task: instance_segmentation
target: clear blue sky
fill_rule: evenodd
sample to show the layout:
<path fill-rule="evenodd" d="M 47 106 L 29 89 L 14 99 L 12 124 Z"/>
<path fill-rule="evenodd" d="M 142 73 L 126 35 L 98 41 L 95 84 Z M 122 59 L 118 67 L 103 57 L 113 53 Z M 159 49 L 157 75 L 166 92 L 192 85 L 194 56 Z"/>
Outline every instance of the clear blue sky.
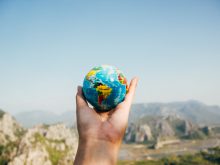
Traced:
<path fill-rule="evenodd" d="M 135 102 L 158 102 L 181 101 L 192 99 L 196 99 L 208 104 L 215 104 L 220 105 L 220 2 L 216 0 L 186 0 L 182 1 L 134 0 L 97 0 L 91 1 L 77 0 L 22 0 L 0 0 L 0 108 L 12 113 L 35 110 L 47 110 L 57 112 L 75 109 L 75 101 L 76 85 L 82 84 L 84 76 L 92 67 L 101 64 L 112 64 L 122 70 L 129 80 L 134 76 L 138 76 L 140 80 L 136 95 Z"/>

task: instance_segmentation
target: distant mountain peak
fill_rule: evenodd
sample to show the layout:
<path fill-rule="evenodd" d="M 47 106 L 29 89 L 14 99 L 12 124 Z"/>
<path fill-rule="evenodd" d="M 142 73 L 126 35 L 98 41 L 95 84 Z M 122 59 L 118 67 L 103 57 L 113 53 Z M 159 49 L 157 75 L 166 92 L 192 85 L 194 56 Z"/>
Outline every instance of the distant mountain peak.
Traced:
<path fill-rule="evenodd" d="M 74 125 L 75 121 L 75 111 L 67 111 L 63 113 L 59 114 L 54 113 L 54 112 L 39 110 L 35 110 L 33 111 L 28 111 L 19 113 L 15 115 L 15 117 L 24 127 L 29 128 L 33 127 L 34 125 L 41 124 L 52 124 L 60 122 L 64 122 L 66 125 L 71 126 L 69 125 Z"/>
<path fill-rule="evenodd" d="M 132 105 L 131 112 L 129 118 L 129 122 L 132 122 L 137 120 L 141 117 L 148 116 L 162 116 L 166 117 L 169 116 L 175 116 L 180 118 L 189 120 L 193 122 L 201 125 L 212 124 L 220 124 L 220 119 L 219 121 L 220 115 L 220 107 L 218 106 L 210 106 L 196 100 L 188 100 L 186 101 L 178 101 L 166 103 L 146 103 L 140 104 L 142 103 Z"/>

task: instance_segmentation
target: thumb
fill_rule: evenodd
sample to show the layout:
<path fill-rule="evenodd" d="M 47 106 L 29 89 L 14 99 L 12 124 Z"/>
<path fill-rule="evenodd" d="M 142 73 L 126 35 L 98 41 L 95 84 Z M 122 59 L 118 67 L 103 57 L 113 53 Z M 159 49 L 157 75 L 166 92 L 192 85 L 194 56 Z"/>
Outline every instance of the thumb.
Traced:
<path fill-rule="evenodd" d="M 82 107 L 88 106 L 88 105 L 83 94 L 82 87 L 80 86 L 78 86 L 77 90 L 76 99 L 76 103 L 77 109 L 80 109 Z"/>
<path fill-rule="evenodd" d="M 132 79 L 130 83 L 128 92 L 126 96 L 125 97 L 125 101 L 126 101 L 131 104 L 134 96 L 138 81 L 138 78 L 136 77 Z"/>

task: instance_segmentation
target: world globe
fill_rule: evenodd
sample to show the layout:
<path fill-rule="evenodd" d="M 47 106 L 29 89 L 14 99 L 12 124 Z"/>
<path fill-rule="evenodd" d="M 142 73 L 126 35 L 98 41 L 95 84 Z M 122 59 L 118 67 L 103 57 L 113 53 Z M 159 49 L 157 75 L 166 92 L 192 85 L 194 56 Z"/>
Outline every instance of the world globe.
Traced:
<path fill-rule="evenodd" d="M 120 70 L 113 66 L 107 65 L 100 65 L 102 66 L 97 66 L 91 69 L 85 77 L 84 79 L 83 86 L 83 93 L 86 99 L 94 108 L 97 111 L 105 112 L 115 108 L 117 105 L 123 101 L 128 90 L 127 81 L 124 75 Z"/>

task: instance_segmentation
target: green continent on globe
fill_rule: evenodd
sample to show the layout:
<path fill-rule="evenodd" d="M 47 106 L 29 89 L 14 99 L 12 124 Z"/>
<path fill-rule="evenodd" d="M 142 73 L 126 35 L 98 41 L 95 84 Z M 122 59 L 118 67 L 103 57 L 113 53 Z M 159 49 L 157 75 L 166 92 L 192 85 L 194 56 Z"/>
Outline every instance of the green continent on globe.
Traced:
<path fill-rule="evenodd" d="M 104 65 L 100 65 L 102 66 L 95 67 L 91 70 L 89 72 L 85 77 L 83 84 L 83 92 L 85 97 L 90 104 L 93 105 L 96 110 L 101 111 L 108 111 L 116 107 L 119 103 L 123 101 L 125 96 L 127 92 L 127 81 L 125 77 L 122 72 L 115 67 L 114 66 Z"/>

